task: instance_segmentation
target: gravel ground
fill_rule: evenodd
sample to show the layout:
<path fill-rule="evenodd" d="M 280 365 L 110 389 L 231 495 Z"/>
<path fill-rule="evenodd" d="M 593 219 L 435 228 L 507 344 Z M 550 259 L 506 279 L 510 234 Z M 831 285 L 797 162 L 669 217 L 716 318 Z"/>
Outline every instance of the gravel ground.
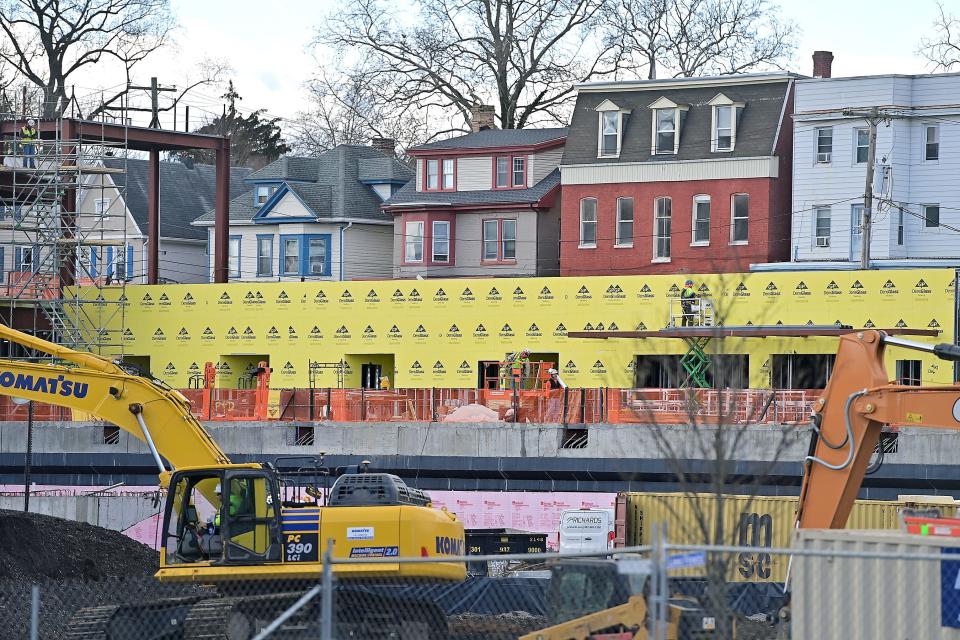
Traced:
<path fill-rule="evenodd" d="M 193 588 L 160 584 L 152 577 L 158 566 L 158 553 L 118 532 L 86 524 L 42 515 L 0 510 L 0 638 L 29 638 L 31 587 L 35 584 L 40 587 L 41 615 L 40 637 L 46 639 L 61 638 L 67 623 L 75 610 L 82 607 L 116 603 L 134 603 L 158 597 L 190 594 Z"/>

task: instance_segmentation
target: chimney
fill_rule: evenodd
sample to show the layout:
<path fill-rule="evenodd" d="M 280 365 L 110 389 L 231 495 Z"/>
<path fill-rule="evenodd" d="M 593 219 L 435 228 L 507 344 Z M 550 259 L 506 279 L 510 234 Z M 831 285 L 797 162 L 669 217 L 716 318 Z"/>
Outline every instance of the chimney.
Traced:
<path fill-rule="evenodd" d="M 831 78 L 832 68 L 832 62 L 834 57 L 831 51 L 814 51 L 812 56 L 813 60 L 813 76 L 816 78 Z"/>
<path fill-rule="evenodd" d="M 376 137 L 371 139 L 370 146 L 373 148 L 378 150 L 388 156 L 393 157 L 395 156 L 396 144 L 395 140 L 390 138 Z"/>
<path fill-rule="evenodd" d="M 495 121 L 495 106 L 489 105 L 475 104 L 471 109 L 471 120 L 470 124 L 471 132 L 477 132 L 496 128 Z"/>

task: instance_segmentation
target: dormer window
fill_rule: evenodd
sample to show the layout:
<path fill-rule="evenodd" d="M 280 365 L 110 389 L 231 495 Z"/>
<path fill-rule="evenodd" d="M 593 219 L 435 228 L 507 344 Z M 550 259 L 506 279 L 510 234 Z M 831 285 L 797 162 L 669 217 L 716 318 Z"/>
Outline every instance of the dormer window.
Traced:
<path fill-rule="evenodd" d="M 431 191 L 451 191 L 455 190 L 455 160 L 451 158 L 444 158 L 440 159 L 429 159 L 425 160 L 425 171 L 424 190 Z"/>
<path fill-rule="evenodd" d="M 722 93 L 716 96 L 708 103 L 712 109 L 712 121 L 711 152 L 726 152 L 733 151 L 735 146 L 737 126 L 740 114 L 744 107 L 744 103 L 734 101 Z"/>
<path fill-rule="evenodd" d="M 269 198 L 276 192 L 277 188 L 276 186 L 268 185 L 257 185 L 255 189 L 255 206 L 259 207 L 266 203 Z"/>
<path fill-rule="evenodd" d="M 662 97 L 650 105 L 652 112 L 652 136 L 651 153 L 655 155 L 676 154 L 679 149 L 679 141 L 685 117 L 689 107 L 685 105 L 678 104 L 664 97 Z"/>
<path fill-rule="evenodd" d="M 610 100 L 604 100 L 596 109 L 599 116 L 598 157 L 618 157 L 621 150 L 625 117 L 631 110 L 622 109 Z"/>

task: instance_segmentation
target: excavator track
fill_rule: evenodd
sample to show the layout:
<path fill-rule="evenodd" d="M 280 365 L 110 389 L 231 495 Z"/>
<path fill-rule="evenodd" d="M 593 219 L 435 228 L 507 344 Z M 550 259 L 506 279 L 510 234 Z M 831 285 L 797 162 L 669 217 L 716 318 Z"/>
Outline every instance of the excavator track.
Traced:
<path fill-rule="evenodd" d="M 66 631 L 65 640 L 106 640 L 110 622 L 118 609 L 120 609 L 120 605 L 110 605 L 108 606 L 92 607 L 79 610 L 75 613 L 70 622 L 70 626 Z"/>
<path fill-rule="evenodd" d="M 227 598 L 215 598 L 199 602 L 190 609 L 185 622 L 184 635 L 184 640 L 247 640 L 253 637 L 254 633 L 253 621 L 246 616 L 240 608 L 245 599 L 241 597 L 229 597 Z"/>

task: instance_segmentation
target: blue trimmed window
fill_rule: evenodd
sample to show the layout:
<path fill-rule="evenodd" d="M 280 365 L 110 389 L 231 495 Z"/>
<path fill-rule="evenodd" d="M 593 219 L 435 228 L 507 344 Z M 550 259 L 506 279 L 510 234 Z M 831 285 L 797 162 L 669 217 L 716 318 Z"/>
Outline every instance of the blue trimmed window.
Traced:
<path fill-rule="evenodd" d="M 303 234 L 301 235 L 280 235 L 280 273 L 285 276 L 322 277 L 331 275 L 331 234 Z"/>
<path fill-rule="evenodd" d="M 256 236 L 257 244 L 257 261 L 256 265 L 258 277 L 268 277 L 273 275 L 273 234 L 259 234 Z"/>
<path fill-rule="evenodd" d="M 274 184 L 257 184 L 253 192 L 254 199 L 253 203 L 255 207 L 259 207 L 266 203 L 277 190 L 278 186 Z"/>
<path fill-rule="evenodd" d="M 228 273 L 230 278 L 241 278 L 241 236 L 230 236 L 228 244 Z"/>

